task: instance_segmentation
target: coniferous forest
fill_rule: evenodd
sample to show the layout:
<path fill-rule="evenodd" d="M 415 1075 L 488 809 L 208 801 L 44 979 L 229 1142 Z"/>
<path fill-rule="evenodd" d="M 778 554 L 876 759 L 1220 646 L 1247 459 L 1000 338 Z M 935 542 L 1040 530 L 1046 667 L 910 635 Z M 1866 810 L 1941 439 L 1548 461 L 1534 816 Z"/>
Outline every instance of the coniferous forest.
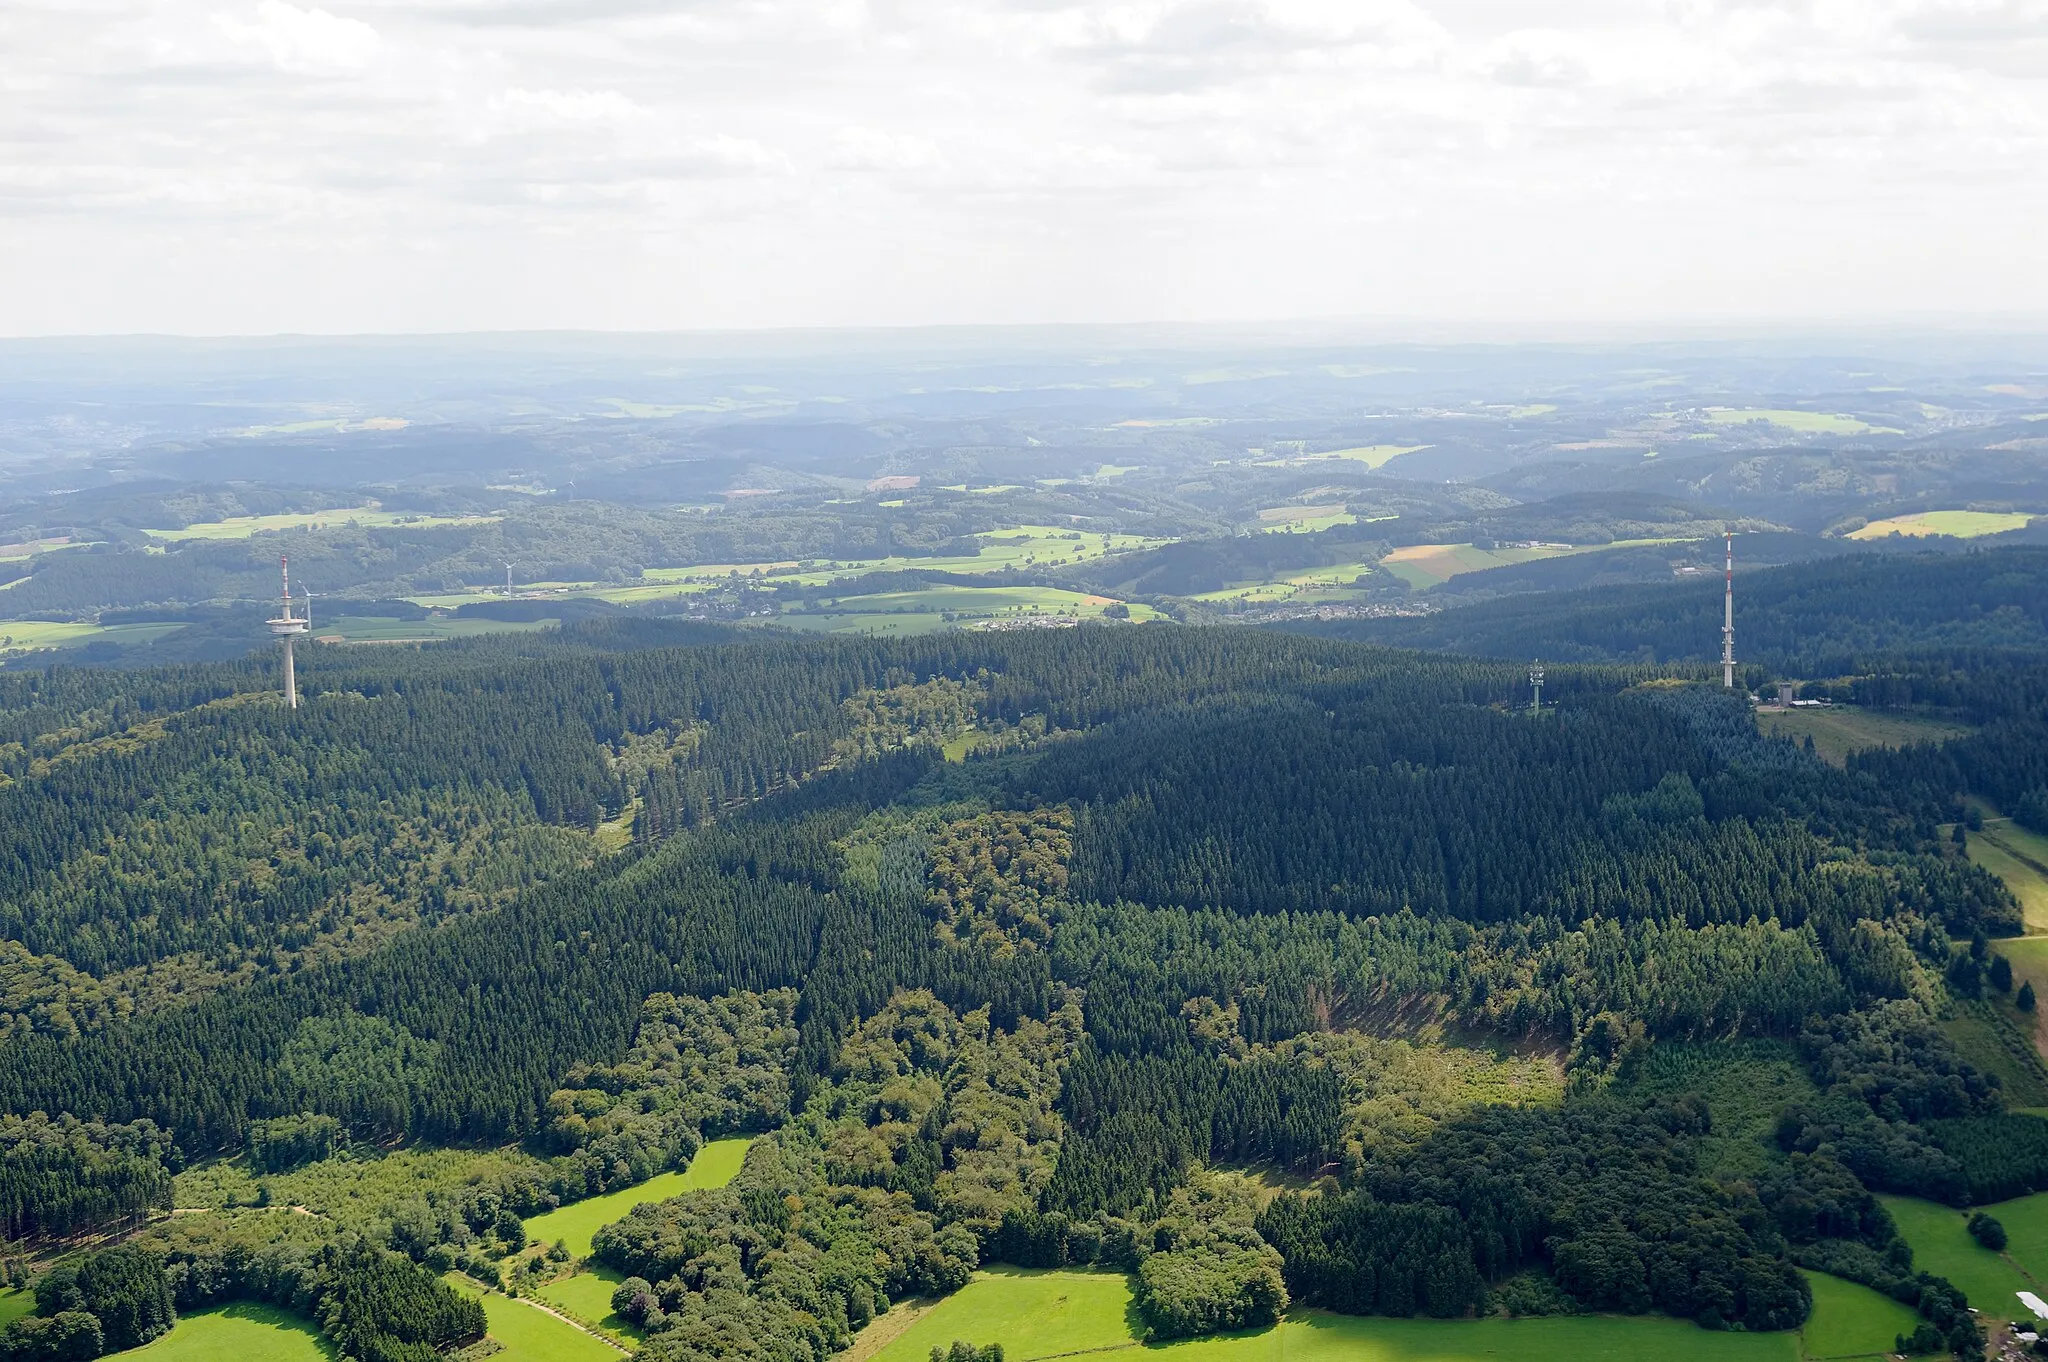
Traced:
<path fill-rule="evenodd" d="M 731 1183 L 640 1203 L 594 1233 L 589 1251 L 653 1362 L 821 1362 L 897 1300 L 951 1293 L 987 1263 L 1125 1271 L 1152 1339 L 1267 1325 L 1292 1307 L 1405 1317 L 1573 1312 L 1666 1313 L 1714 1330 L 1797 1328 L 1812 1306 L 1806 1268 L 1868 1284 L 1918 1312 L 1918 1345 L 1968 1354 L 1983 1342 L 1963 1291 L 1915 1261 L 1879 1193 L 1966 1207 L 2048 1187 L 2048 1129 L 2002 1067 L 1956 1043 L 1955 1009 L 2016 987 L 1999 942 L 2022 931 L 2021 904 L 1968 854 L 1971 819 L 2048 809 L 2048 665 L 1920 652 L 1845 679 L 1945 713 L 1969 736 L 1822 761 L 1810 745 L 1760 730 L 1746 700 L 1643 663 L 1552 666 L 1537 714 L 1521 666 L 1263 631 L 1130 626 L 808 643 L 649 620 L 589 622 L 425 650 L 308 649 L 296 712 L 281 705 L 271 658 L 112 674 L 64 669 L 0 674 L 0 1229 L 36 1309 L 0 1334 L 0 1358 L 87 1358 L 149 1341 L 181 1312 L 239 1299 L 296 1309 L 360 1362 L 426 1362 L 483 1336 L 483 1309 L 448 1274 L 514 1290 L 551 1246 L 527 1243 L 523 1218 L 689 1166 L 710 1139 L 753 1140 Z M 269 1188 L 389 1151 L 467 1151 L 468 1169 L 362 1207 L 283 1214 L 256 1198 L 172 1218 L 173 1181 L 232 1166 Z M 1745 1055 L 1779 1066 L 1781 1097 L 1733 1099 Z"/>

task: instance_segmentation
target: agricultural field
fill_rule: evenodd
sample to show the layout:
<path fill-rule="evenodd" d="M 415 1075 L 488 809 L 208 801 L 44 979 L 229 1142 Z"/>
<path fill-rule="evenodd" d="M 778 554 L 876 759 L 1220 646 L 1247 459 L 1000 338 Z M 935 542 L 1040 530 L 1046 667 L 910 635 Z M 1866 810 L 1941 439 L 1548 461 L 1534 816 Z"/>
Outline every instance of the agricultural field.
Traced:
<path fill-rule="evenodd" d="M 341 1354 L 315 1331 L 313 1324 L 281 1308 L 261 1303 L 245 1302 L 182 1316 L 169 1333 L 145 1346 L 112 1356 L 143 1362 L 218 1362 L 229 1358 L 237 1362 L 330 1362 Z"/>
<path fill-rule="evenodd" d="M 1597 1317 L 1447 1321 L 1348 1317 L 1310 1310 L 1296 1312 L 1280 1325 L 1258 1331 L 1145 1347 L 1142 1356 L 1193 1362 L 1460 1362 L 1513 1357 L 1523 1362 L 1630 1362 L 1651 1357 L 1691 1362 L 1798 1362 L 1795 1335 L 1712 1332 L 1665 1317 Z M 1141 1346 L 1133 1330 L 1129 1280 L 1117 1274 L 1003 1268 L 980 1273 L 965 1289 L 914 1316 L 908 1328 L 901 1327 L 904 1316 L 886 1317 L 872 1327 L 895 1333 L 880 1349 L 856 1339 L 850 1362 L 924 1362 L 933 1346 L 945 1348 L 958 1338 L 981 1344 L 1001 1342 L 1009 1362 L 1023 1362 L 1075 1353 L 1110 1353 Z"/>
<path fill-rule="evenodd" d="M 92 541 L 75 540 L 68 536 L 57 536 L 24 540 L 10 543 L 0 543 L 0 562 L 22 561 L 43 553 L 72 548 L 88 547 Z"/>
<path fill-rule="evenodd" d="M 1483 550 L 1471 544 L 1413 545 L 1395 549 L 1381 560 L 1380 566 L 1409 582 L 1415 588 L 1428 589 L 1463 574 L 1562 556 L 1618 548 L 1674 542 L 1670 540 L 1646 539 L 1595 545 L 1546 545 L 1539 547 L 1503 547 Z"/>
<path fill-rule="evenodd" d="M 528 1301 L 512 1299 L 497 1292 L 483 1292 L 467 1279 L 458 1275 L 446 1279 L 480 1298 L 486 1314 L 488 1336 L 500 1345 L 500 1350 L 489 1354 L 501 1362 L 617 1362 L 625 1351 Z"/>
<path fill-rule="evenodd" d="M 130 623 L 112 625 L 34 620 L 0 620 L 0 657 L 36 651 L 72 648 L 100 641 L 131 645 L 151 643 L 184 627 L 178 622 Z"/>
<path fill-rule="evenodd" d="M 773 618 L 776 625 L 808 632 L 865 632 L 906 633 L 927 632 L 957 622 L 996 621 L 1036 615 L 1101 619 L 1106 608 L 1117 603 L 1117 598 L 1055 588 L 1031 586 L 973 587 L 935 586 L 925 590 L 838 598 L 819 609 L 784 613 Z M 1155 618 L 1159 612 L 1135 602 L 1128 607 L 1133 622 Z"/>
<path fill-rule="evenodd" d="M 1896 428 L 1878 426 L 1851 415 L 1792 409 L 1765 409 L 1710 407 L 1705 410 L 1706 419 L 1716 425 L 1741 425 L 1760 422 L 1805 434 L 1853 435 L 1874 434 L 1901 434 Z"/>
<path fill-rule="evenodd" d="M 1194 595 L 1192 599 L 1210 602 L 1267 602 L 1290 599 L 1319 600 L 1344 598 L 1357 577 L 1369 575 L 1374 571 L 1374 564 L 1355 562 L 1311 569 L 1272 581 L 1240 585 Z M 1139 607 L 1133 605 L 1134 618 Z"/>
<path fill-rule="evenodd" d="M 1259 530 L 1269 533 L 1310 533 L 1325 530 L 1338 525 L 1357 523 L 1359 518 L 1340 504 L 1318 505 L 1287 505 L 1262 509 L 1258 512 Z"/>
<path fill-rule="evenodd" d="M 938 557 L 892 557 L 860 560 L 788 560 L 775 562 L 706 564 L 645 570 L 638 582 L 627 584 L 592 582 L 544 582 L 521 584 L 520 592 L 602 600 L 622 606 L 687 596 L 730 584 L 735 578 L 756 579 L 763 585 L 786 584 L 816 587 L 844 578 L 908 570 L 987 575 L 1014 569 L 1074 566 L 1112 555 L 1158 547 L 1171 541 L 1128 534 L 1085 533 L 1053 526 L 1025 525 L 981 534 L 979 554 Z M 486 590 L 413 597 L 416 603 L 433 609 L 502 598 L 498 591 Z"/>
<path fill-rule="evenodd" d="M 1879 1197 L 1914 1250 L 1915 1266 L 1945 1277 L 1963 1290 L 1972 1305 L 1990 1319 L 2012 1320 L 2024 1312 L 2015 1295 L 2020 1290 L 2040 1291 L 2041 1285 L 2022 1270 L 2012 1252 L 2002 1256 L 1978 1245 L 1967 1232 L 1965 1213 L 1930 1201 L 1886 1194 Z M 2004 1223 L 2016 1244 L 2024 1233 L 2032 1243 L 2048 1239 L 2048 1227 L 2041 1223 L 2048 1208 L 2048 1197 L 2032 1197 L 1985 1208 Z"/>
<path fill-rule="evenodd" d="M 289 529 L 329 529 L 343 527 L 420 529 L 496 522 L 500 516 L 438 516 L 384 511 L 373 503 L 360 507 L 309 512 L 237 517 L 211 522 L 202 522 L 177 529 L 151 529 L 144 532 L 158 540 L 233 540 Z"/>
<path fill-rule="evenodd" d="M 2028 932 L 2048 932 L 2048 839 L 2028 830 L 2005 818 L 1987 818 L 1982 829 L 1968 834 L 1968 854 L 1973 862 L 2003 879 L 2021 905 Z"/>
<path fill-rule="evenodd" d="M 566 1241 L 573 1256 L 582 1257 L 590 1253 L 592 1236 L 599 1227 L 622 1218 L 638 1203 L 661 1201 L 688 1191 L 725 1186 L 738 1172 L 752 1137 L 737 1137 L 709 1142 L 700 1150 L 686 1171 L 663 1173 L 633 1187 L 574 1203 L 524 1221 L 529 1240 L 539 1242 Z"/>
<path fill-rule="evenodd" d="M 1430 445 L 1372 445 L 1305 454 L 1296 459 L 1273 461 L 1288 466 L 1330 460 L 1352 461 L 1376 470 L 1398 457 L 1428 449 Z"/>
<path fill-rule="evenodd" d="M 1870 1357 L 1891 1352 L 1899 1334 L 1911 1335 L 1919 1322 L 1916 1311 L 1871 1288 L 1822 1273 L 1804 1271 L 1813 1293 L 1812 1313 L 1800 1332 L 1801 1353 L 1807 1359 Z"/>
<path fill-rule="evenodd" d="M 1871 540 L 1892 536 L 1918 537 L 1935 535 L 1971 538 L 2024 528 L 2034 518 L 2029 514 L 1950 510 L 1907 514 L 1871 522 L 1847 535 L 1851 540 Z"/>
<path fill-rule="evenodd" d="M 1816 753 L 1831 764 L 1840 767 L 1851 753 L 1877 747 L 1900 747 L 1923 742 L 1938 742 L 1969 735 L 1975 730 L 1966 724 L 1908 714 L 1877 711 L 1842 705 L 1758 712 L 1758 727 L 1767 735 L 1814 739 Z"/>

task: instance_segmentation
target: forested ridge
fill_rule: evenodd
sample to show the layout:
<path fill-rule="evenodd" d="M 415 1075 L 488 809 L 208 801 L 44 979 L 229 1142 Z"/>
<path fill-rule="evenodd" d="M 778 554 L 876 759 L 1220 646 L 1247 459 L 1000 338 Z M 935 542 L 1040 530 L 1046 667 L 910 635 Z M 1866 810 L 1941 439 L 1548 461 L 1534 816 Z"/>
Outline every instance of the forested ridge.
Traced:
<path fill-rule="evenodd" d="M 638 1210 L 596 1238 L 655 1359 L 817 1358 L 903 1295 L 950 1291 L 980 1262 L 1093 1263 L 1132 1272 L 1147 1330 L 1161 1338 L 1258 1325 L 1296 1301 L 1363 1313 L 1661 1309 L 1714 1327 L 1789 1328 L 1808 1308 L 1796 1264 L 1822 1261 L 1910 1301 L 1958 1348 L 1975 1330 L 1946 1285 L 1906 1271 L 1873 1189 L 1967 1203 L 1998 1187 L 2048 1185 L 2048 1144 L 2014 1136 L 1999 1082 L 1958 1055 L 1936 1026 L 1950 993 L 1987 986 L 1996 939 L 2020 929 L 2017 903 L 1946 834 L 1972 797 L 2015 802 L 2040 785 L 2048 739 L 2024 714 L 2048 678 L 2020 662 L 1898 670 L 2008 716 L 1993 736 L 1830 765 L 1759 732 L 1739 701 L 1635 667 L 1553 667 L 1542 716 L 1525 712 L 1523 668 L 1268 633 L 1124 628 L 875 641 L 675 643 L 605 623 L 550 638 L 314 661 L 296 714 L 278 704 L 255 665 L 0 678 L 8 820 L 0 825 L 0 913 L 22 949 L 76 972 L 79 994 L 194 956 L 240 972 L 207 988 L 144 991 L 64 1027 L 26 1005 L 0 1053 L 0 1178 L 11 1235 L 40 1241 L 165 1210 L 175 1168 L 237 1151 L 258 1177 L 385 1144 L 522 1144 L 525 1174 L 370 1224 L 341 1258 L 270 1238 L 263 1212 L 221 1209 L 213 1239 L 178 1219 L 137 1236 L 182 1307 L 242 1293 L 307 1309 L 351 1357 L 397 1358 L 465 1336 L 471 1319 L 421 1285 L 451 1267 L 513 1282 L 537 1272 L 516 1217 L 686 1165 L 708 1137 L 760 1135 L 734 1185 Z M 1777 1045 L 1808 1077 L 1737 1171 L 1717 1164 L 1725 1117 L 1704 1097 L 1641 1090 L 1629 1076 L 1660 1045 L 1742 1037 Z M 1301 1187 L 1262 1200 L 1228 1172 L 1249 1163 L 1289 1170 Z M 133 845 L 168 864 L 99 867 Z"/>

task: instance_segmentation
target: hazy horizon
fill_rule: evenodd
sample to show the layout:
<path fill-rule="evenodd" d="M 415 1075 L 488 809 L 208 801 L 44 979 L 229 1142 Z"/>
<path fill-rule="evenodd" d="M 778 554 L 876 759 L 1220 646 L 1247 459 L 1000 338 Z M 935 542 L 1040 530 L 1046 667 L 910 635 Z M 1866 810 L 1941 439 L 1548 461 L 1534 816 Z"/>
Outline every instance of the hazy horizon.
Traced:
<path fill-rule="evenodd" d="M 1860 327 L 1920 318 L 1996 330 L 2048 310 L 2048 279 L 2033 240 L 2048 197 L 2048 0 L 1575 1 L 1531 9 L 1499 0 L 982 0 L 928 8 L 870 0 L 611 0 L 151 0 L 23 0 L 0 13 L 0 67 L 11 109 L 0 164 L 0 332 L 11 335 L 681 331 L 993 324 L 1182 323 L 1369 316 L 1486 339 L 1596 330 Z"/>

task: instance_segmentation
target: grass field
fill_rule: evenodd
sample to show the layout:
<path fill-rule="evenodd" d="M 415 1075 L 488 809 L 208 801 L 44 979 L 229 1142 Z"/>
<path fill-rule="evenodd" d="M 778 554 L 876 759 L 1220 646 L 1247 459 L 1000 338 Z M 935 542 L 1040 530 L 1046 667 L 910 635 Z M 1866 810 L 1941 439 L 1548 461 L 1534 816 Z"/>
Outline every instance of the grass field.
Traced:
<path fill-rule="evenodd" d="M 493 523 L 500 517 L 488 516 L 447 517 L 391 512 L 372 505 L 312 512 L 236 517 L 214 522 L 201 522 L 179 529 L 149 529 L 144 533 L 161 540 L 233 540 L 286 529 L 326 529 L 352 525 L 368 528 L 430 528 L 453 525 Z"/>
<path fill-rule="evenodd" d="M 918 633 L 946 627 L 949 623 L 999 619 L 1033 614 L 1098 619 L 1117 598 L 1047 587 L 1027 586 L 975 587 L 937 586 L 926 590 L 840 597 L 822 609 L 777 615 L 774 624 L 810 632 L 871 632 Z M 1142 621 L 1156 617 L 1159 612 L 1144 604 L 1129 605 L 1131 620 Z"/>
<path fill-rule="evenodd" d="M 183 628 L 183 623 L 141 623 L 109 625 L 31 620 L 0 620 L 0 655 L 39 650 L 77 647 L 103 640 L 123 644 L 149 643 Z"/>
<path fill-rule="evenodd" d="M 645 1336 L 642 1330 L 614 1313 L 611 1306 L 611 1296 L 615 1287 L 624 1280 L 622 1275 L 610 1268 L 595 1268 L 547 1284 L 537 1289 L 534 1294 L 576 1320 L 627 1341 L 636 1342 Z"/>
<path fill-rule="evenodd" d="M 1321 505 L 1289 505 L 1265 508 L 1259 511 L 1259 529 L 1264 532 L 1310 533 L 1331 528 L 1337 525 L 1356 523 L 1358 519 L 1340 503 Z"/>
<path fill-rule="evenodd" d="M 1949 510 L 1907 514 L 1871 522 L 1846 536 L 1853 540 L 1871 540 L 1894 535 L 1912 537 L 1940 535 L 1967 538 L 2000 533 L 2023 528 L 2033 519 L 2029 514 Z"/>
<path fill-rule="evenodd" d="M 1881 1199 L 1914 1250 L 1915 1266 L 1945 1277 L 1963 1290 L 1972 1305 L 1989 1318 L 2009 1320 L 2024 1312 L 2015 1295 L 2018 1291 L 2040 1289 L 2011 1261 L 1978 1245 L 1968 1234 L 1964 1214 L 1952 1208 L 1913 1198 L 1883 1195 Z M 2018 1202 L 1988 1209 L 2007 1224 L 2008 1232 L 2017 1239 L 2019 1231 L 2032 1235 L 2036 1229 Z M 2015 1208 L 2015 1221 L 2006 1221 L 2005 1207 Z"/>
<path fill-rule="evenodd" d="M 662 1173 L 634 1187 L 577 1202 L 524 1221 L 529 1240 L 544 1242 L 566 1241 L 573 1256 L 582 1257 L 590 1252 L 592 1235 L 601 1226 L 623 1218 L 637 1203 L 661 1201 L 694 1189 L 724 1187 L 739 1170 L 752 1137 L 738 1137 L 708 1142 L 697 1154 L 687 1171 Z"/>
<path fill-rule="evenodd" d="M 1988 820 L 1981 830 L 1968 834 L 1968 854 L 1973 862 L 2003 879 L 2020 903 L 2029 932 L 2048 932 L 2048 840 L 2017 826 L 2007 819 Z"/>
<path fill-rule="evenodd" d="M 481 1299 L 487 1318 L 488 1333 L 502 1348 L 490 1356 L 502 1362 L 617 1362 L 623 1351 L 526 1301 L 512 1299 L 495 1292 L 483 1293 L 459 1275 L 448 1280 Z"/>
<path fill-rule="evenodd" d="M 1867 710 L 1847 705 L 1758 713 L 1759 728 L 1768 735 L 1786 735 L 1798 740 L 1812 735 L 1817 753 L 1832 765 L 1842 766 L 1850 753 L 1876 747 L 1900 747 L 1920 742 L 1935 742 L 1968 735 L 1975 730 L 1966 725 L 1914 715 Z"/>
<path fill-rule="evenodd" d="M 111 1355 L 145 1362 L 204 1362 L 321 1362 L 341 1355 L 303 1318 L 272 1305 L 244 1302 L 181 1317 L 169 1333 L 144 1347 Z"/>
<path fill-rule="evenodd" d="M 844 578 L 912 569 L 976 575 L 999 573 L 1011 569 L 1077 565 L 1115 554 L 1156 547 L 1171 541 L 1134 535 L 1089 533 L 1054 526 L 1020 525 L 977 536 L 981 551 L 974 556 L 901 557 L 861 560 L 794 560 L 742 564 L 724 563 L 648 569 L 637 584 L 616 585 L 594 582 L 544 582 L 528 584 L 529 589 L 631 605 L 704 592 L 730 580 L 734 574 L 751 580 L 758 571 L 761 582 L 819 586 Z M 497 598 L 497 592 L 485 591 L 414 597 L 416 603 L 439 609 Z"/>
<path fill-rule="evenodd" d="M 1280 1326 L 1259 1331 L 1144 1348 L 1142 1355 L 1191 1362 L 1476 1362 L 1480 1359 L 1517 1359 L 1521 1362 L 1632 1362 L 1652 1358 L 1683 1362 L 1797 1362 L 1795 1335 L 1710 1332 L 1673 1319 L 1598 1317 L 1521 1320 L 1436 1321 L 1344 1317 L 1317 1311 L 1298 1311 Z M 1009 1362 L 1026 1362 L 1066 1354 L 1137 1349 L 1128 1279 L 1114 1274 L 1006 1269 L 981 1272 L 967 1287 L 924 1312 L 885 1346 L 870 1353 L 857 1339 L 850 1357 L 877 1362 L 924 1362 L 932 1347 L 948 1347 L 955 1339 L 1002 1344 Z"/>
<path fill-rule="evenodd" d="M 9 1288 L 0 1290 L 0 1330 L 4 1330 L 6 1326 L 16 1319 L 33 1312 L 35 1302 L 32 1293 Z"/>
<path fill-rule="evenodd" d="M 1919 1321 L 1916 1311 L 1872 1289 L 1822 1273 L 1808 1271 L 1803 1273 L 1813 1290 L 1813 1311 L 1800 1333 L 1801 1352 L 1808 1359 L 1870 1357 L 1891 1352 L 1898 1334 L 1912 1334 Z"/>
<path fill-rule="evenodd" d="M 1674 542 L 1670 540 L 1647 539 L 1597 545 L 1480 549 L 1470 544 L 1415 545 L 1394 549 L 1379 564 L 1419 589 L 1431 588 L 1462 574 L 1557 557 L 1611 549 Z"/>
<path fill-rule="evenodd" d="M 2008 1001 L 1993 994 L 1979 1001 L 1957 1000 L 1954 1015 L 1938 1025 L 1963 1059 L 1982 1071 L 1999 1076 L 2007 1100 L 2015 1107 L 2048 1107 L 2048 1069 L 2044 1069 L 2035 1040 L 2038 1017 L 2027 1017 Z"/>
<path fill-rule="evenodd" d="M 1850 415 L 1791 409 L 1713 408 L 1706 409 L 1707 420 L 1718 425 L 1734 425 L 1760 421 L 1802 433 L 1852 435 L 1877 433 L 1900 434 L 1895 428 L 1877 426 Z"/>

